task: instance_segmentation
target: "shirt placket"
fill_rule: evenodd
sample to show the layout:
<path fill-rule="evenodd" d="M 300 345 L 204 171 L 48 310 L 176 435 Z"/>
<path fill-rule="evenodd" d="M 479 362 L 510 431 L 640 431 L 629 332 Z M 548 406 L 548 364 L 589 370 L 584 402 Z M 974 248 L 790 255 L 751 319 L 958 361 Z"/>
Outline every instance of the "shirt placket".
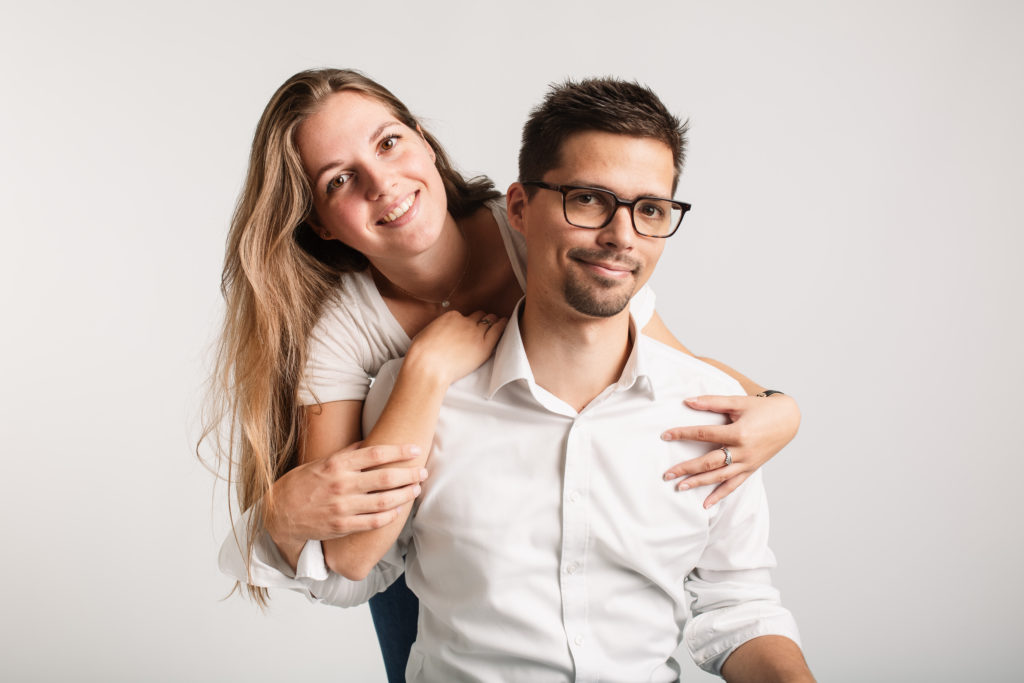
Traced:
<path fill-rule="evenodd" d="M 562 616 L 568 647 L 573 659 L 576 681 L 598 680 L 599 672 L 595 670 L 592 641 L 587 612 L 586 575 L 586 551 L 589 523 L 587 511 L 590 499 L 589 478 L 591 437 L 587 418 L 577 417 L 570 428 L 566 443 L 562 498 L 562 537 L 559 574 L 562 599 Z"/>

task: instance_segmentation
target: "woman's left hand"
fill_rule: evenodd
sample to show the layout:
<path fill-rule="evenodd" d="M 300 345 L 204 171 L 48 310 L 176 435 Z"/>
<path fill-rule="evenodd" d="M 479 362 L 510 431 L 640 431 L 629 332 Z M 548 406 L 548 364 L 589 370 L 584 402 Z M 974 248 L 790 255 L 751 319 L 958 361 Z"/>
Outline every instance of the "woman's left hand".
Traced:
<path fill-rule="evenodd" d="M 685 404 L 692 409 L 710 411 L 729 415 L 731 424 L 681 427 L 668 430 L 661 435 L 664 440 L 692 440 L 717 444 L 716 448 L 703 456 L 679 464 L 669 469 L 664 476 L 667 481 L 686 476 L 676 487 L 681 490 L 713 484 L 719 484 L 704 501 L 704 507 L 708 508 L 726 497 L 754 472 L 783 448 L 796 435 L 800 421 L 800 411 L 795 400 L 783 394 L 775 394 L 767 397 L 743 396 L 702 396 L 686 399 Z M 732 462 L 726 466 L 723 445 L 729 449 Z"/>

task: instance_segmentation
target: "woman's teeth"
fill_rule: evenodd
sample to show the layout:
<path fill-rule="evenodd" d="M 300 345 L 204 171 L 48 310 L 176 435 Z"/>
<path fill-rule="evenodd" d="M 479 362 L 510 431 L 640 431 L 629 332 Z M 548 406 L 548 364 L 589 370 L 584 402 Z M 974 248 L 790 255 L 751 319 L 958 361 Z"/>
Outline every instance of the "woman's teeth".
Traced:
<path fill-rule="evenodd" d="M 415 200 L 415 193 L 383 218 L 381 222 L 385 224 L 393 221 L 405 214 L 413 204 Z"/>

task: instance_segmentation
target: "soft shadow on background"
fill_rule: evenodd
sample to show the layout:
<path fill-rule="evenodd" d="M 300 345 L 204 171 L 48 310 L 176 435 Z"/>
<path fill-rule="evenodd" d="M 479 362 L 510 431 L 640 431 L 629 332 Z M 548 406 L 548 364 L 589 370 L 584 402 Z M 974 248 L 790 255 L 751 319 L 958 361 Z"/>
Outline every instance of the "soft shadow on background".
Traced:
<path fill-rule="evenodd" d="M 799 438 L 767 468 L 779 586 L 801 625 L 808 660 L 822 682 L 1019 680 L 1022 542 L 1020 415 L 1024 338 L 1021 216 L 1024 10 L 1016 3 L 550 3 L 204 3 L 52 2 L 6 8 L 0 31 L 0 72 L 4 86 L 0 133 L 0 284 L 4 318 L 0 508 L 6 555 L 1 569 L 3 680 L 190 681 L 385 680 L 367 610 L 314 607 L 295 594 L 275 594 L 268 616 L 237 597 L 221 602 L 231 583 L 217 572 L 214 556 L 227 523 L 224 495 L 193 455 L 201 388 L 220 312 L 219 271 L 226 231 L 257 117 L 275 88 L 294 71 L 314 66 L 358 67 L 385 84 L 422 116 L 466 173 L 489 173 L 502 188 L 514 179 L 519 127 L 550 81 L 608 73 L 647 82 L 692 123 L 691 150 L 677 197 L 695 206 L 654 276 L 661 314 L 686 345 L 799 398 L 805 418 Z M 686 680 L 710 679 L 687 664 Z"/>

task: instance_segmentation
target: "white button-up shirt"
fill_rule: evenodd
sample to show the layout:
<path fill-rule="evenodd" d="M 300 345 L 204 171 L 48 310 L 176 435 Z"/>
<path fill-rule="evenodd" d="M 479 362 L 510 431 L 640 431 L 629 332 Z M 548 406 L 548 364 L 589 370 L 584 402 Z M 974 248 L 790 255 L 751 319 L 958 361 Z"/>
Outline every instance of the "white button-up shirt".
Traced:
<path fill-rule="evenodd" d="M 406 673 L 409 681 L 675 681 L 679 670 L 671 656 L 683 639 L 697 664 L 715 674 L 737 646 L 759 635 L 776 634 L 799 640 L 795 624 L 768 578 L 775 559 L 767 546 L 768 511 L 760 472 L 755 472 L 737 491 L 708 511 L 702 507 L 707 488 L 679 492 L 661 476 L 671 465 L 706 452 L 704 444 L 662 441 L 659 434 L 668 427 L 709 422 L 709 413 L 692 411 L 680 403 L 688 395 L 742 393 L 736 381 L 703 363 L 638 334 L 621 377 L 579 412 L 535 383 L 514 315 L 490 362 L 451 387 L 442 406 L 428 467 L 432 472 L 398 542 L 367 579 L 356 583 L 325 570 L 318 543 L 307 544 L 294 579 L 265 535 L 255 552 L 251 580 L 258 585 L 290 587 L 330 604 L 357 605 L 390 584 L 405 568 L 408 584 L 421 600 L 418 633 Z M 363 411 L 367 430 L 380 415 L 401 363 L 396 361 L 382 368 Z M 226 572 L 246 581 L 239 545 L 228 538 L 220 560 Z"/>

